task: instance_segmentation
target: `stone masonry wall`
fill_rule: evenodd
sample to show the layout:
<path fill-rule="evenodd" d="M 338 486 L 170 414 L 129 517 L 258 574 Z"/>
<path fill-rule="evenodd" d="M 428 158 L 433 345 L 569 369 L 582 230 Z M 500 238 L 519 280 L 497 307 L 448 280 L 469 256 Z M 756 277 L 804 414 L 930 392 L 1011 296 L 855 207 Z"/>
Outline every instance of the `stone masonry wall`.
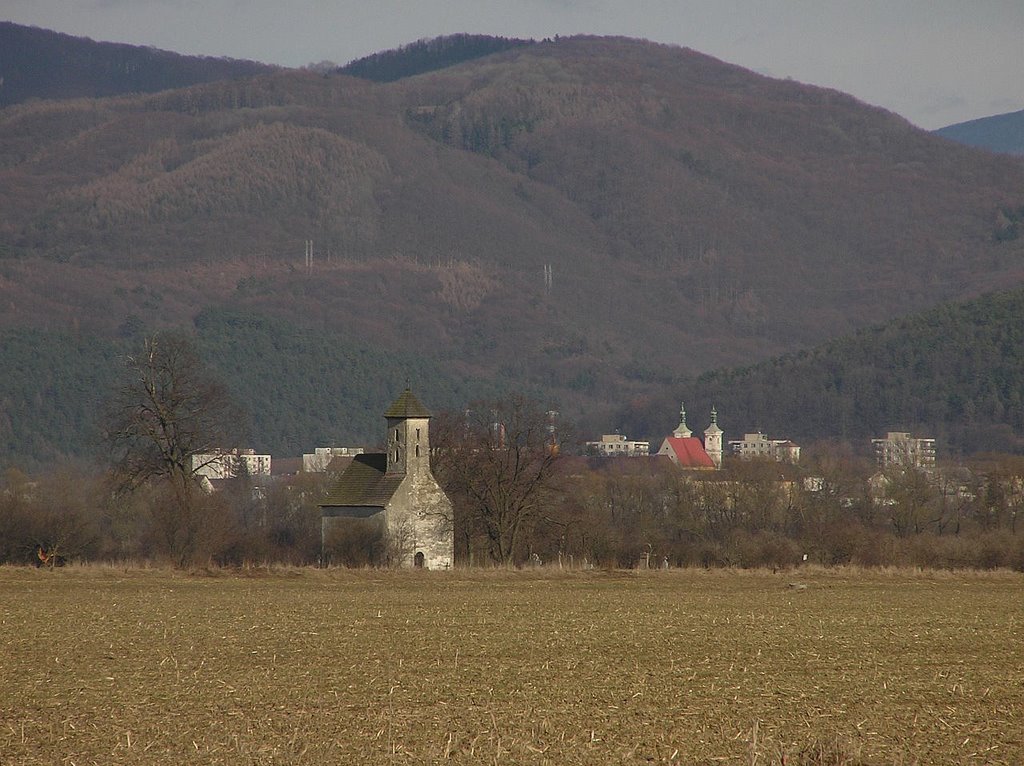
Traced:
<path fill-rule="evenodd" d="M 404 556 L 401 566 L 412 567 L 416 552 L 423 552 L 425 566 L 430 569 L 447 569 L 452 567 L 454 554 L 454 535 L 452 523 L 453 505 L 429 472 L 415 472 L 408 474 L 389 504 L 387 511 L 388 531 L 401 539 Z"/>

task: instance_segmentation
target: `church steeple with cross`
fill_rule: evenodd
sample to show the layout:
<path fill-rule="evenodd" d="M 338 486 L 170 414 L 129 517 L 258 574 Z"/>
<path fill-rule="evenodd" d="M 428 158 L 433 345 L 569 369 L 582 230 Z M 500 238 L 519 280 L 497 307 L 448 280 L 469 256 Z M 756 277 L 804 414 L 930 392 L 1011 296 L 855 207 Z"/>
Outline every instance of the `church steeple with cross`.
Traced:
<path fill-rule="evenodd" d="M 685 403 L 681 401 L 680 408 L 680 420 L 679 424 L 673 433 L 673 436 L 677 438 L 689 438 L 692 434 L 686 423 L 686 418 Z"/>

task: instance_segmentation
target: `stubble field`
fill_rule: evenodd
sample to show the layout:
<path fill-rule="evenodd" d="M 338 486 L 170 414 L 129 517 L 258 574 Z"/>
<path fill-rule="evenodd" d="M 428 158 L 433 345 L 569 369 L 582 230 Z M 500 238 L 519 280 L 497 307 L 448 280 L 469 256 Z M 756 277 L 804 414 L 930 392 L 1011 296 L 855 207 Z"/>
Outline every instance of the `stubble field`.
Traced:
<path fill-rule="evenodd" d="M 786 574 L 727 572 L 567 573 L 407 573 L 298 570 L 278 573 L 188 574 L 146 569 L 70 568 L 59 570 L 0 569 L 0 764 L 330 764 L 449 763 L 1024 764 L 1024 575 L 813 571 Z"/>

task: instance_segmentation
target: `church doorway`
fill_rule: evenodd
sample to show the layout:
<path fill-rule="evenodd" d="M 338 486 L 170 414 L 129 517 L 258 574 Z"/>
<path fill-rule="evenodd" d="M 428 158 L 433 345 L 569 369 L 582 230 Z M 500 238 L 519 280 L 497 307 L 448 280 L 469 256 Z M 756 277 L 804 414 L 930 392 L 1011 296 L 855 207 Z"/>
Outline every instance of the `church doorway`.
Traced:
<path fill-rule="evenodd" d="M 414 559 L 414 567 L 418 569 L 424 568 L 425 564 L 425 558 L 423 552 L 420 551 L 415 554 Z"/>

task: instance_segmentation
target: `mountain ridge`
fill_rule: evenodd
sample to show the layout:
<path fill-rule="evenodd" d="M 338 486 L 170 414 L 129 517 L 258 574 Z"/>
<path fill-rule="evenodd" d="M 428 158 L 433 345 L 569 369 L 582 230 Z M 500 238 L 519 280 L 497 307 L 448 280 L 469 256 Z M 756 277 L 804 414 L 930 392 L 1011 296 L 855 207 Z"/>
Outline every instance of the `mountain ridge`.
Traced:
<path fill-rule="evenodd" d="M 0 107 L 22 102 L 30 98 L 55 99 L 110 96 L 127 93 L 156 91 L 225 78 L 243 77 L 274 70 L 271 66 L 256 62 L 225 58 L 188 56 L 145 46 L 96 41 L 40 28 L 0 20 Z"/>

